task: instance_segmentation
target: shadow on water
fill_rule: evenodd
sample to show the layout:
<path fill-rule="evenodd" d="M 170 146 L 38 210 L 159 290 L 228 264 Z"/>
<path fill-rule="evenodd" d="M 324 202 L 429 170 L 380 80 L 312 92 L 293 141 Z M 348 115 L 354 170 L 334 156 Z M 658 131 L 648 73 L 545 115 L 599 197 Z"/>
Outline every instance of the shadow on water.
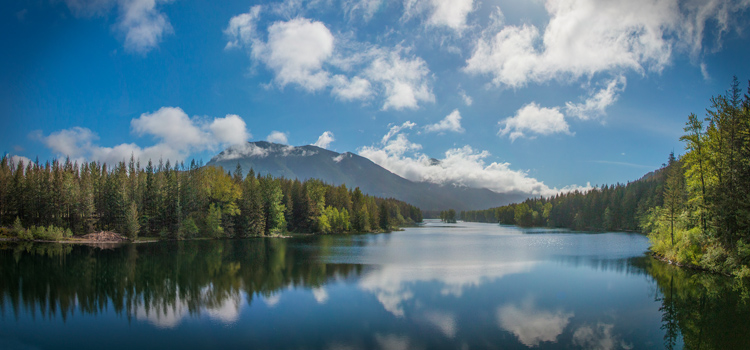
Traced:
<path fill-rule="evenodd" d="M 59 316 L 63 321 L 76 312 L 87 314 L 105 313 L 110 305 L 117 314 L 124 314 L 128 317 L 155 314 L 168 317 L 166 310 L 184 310 L 191 315 L 199 314 L 203 310 L 217 309 L 244 294 L 249 305 L 255 296 L 268 297 L 280 290 L 290 287 L 316 288 L 325 284 L 330 279 L 361 274 L 362 265 L 317 263 L 315 256 L 320 251 L 289 248 L 289 239 L 249 239 L 228 241 L 187 241 L 146 244 L 128 244 L 116 249 L 102 249 L 84 246 L 54 243 L 3 243 L 0 248 L 0 311 L 5 318 L 10 311 L 17 319 L 20 313 L 36 315 L 51 319 Z"/>
<path fill-rule="evenodd" d="M 148 322 L 160 328 L 172 328 L 188 316 L 195 317 L 205 314 L 223 321 L 237 317 L 241 304 L 261 301 L 270 306 L 280 294 L 297 288 L 311 289 L 315 299 L 327 300 L 332 281 L 346 281 L 331 298 L 344 297 L 316 309 L 316 314 L 298 314 L 304 307 L 303 302 L 289 304 L 285 310 L 261 308 L 246 313 L 260 323 L 248 322 L 243 328 L 259 330 L 247 339 L 271 346 L 293 348 L 335 340 L 371 349 L 375 344 L 427 344 L 426 348 L 456 348 L 466 344 L 480 348 L 569 348 L 573 347 L 632 348 L 633 343 L 647 348 L 726 349 L 750 349 L 748 291 L 731 278 L 678 268 L 646 256 L 628 255 L 630 236 L 564 236 L 536 236 L 522 244 L 533 244 L 554 262 L 491 259 L 501 245 L 484 252 L 485 242 L 496 242 L 498 237 L 483 237 L 463 248 L 475 257 L 448 254 L 467 239 L 461 237 L 449 247 L 429 245 L 421 248 L 412 241 L 422 236 L 347 236 L 299 237 L 292 239 L 255 239 L 224 241 L 192 241 L 128 244 L 112 249 L 49 243 L 0 243 L 0 310 L 5 321 L 27 317 L 72 322 L 74 314 L 103 315 L 111 313 Z M 633 279 L 617 277 L 622 275 L 635 276 L 645 288 L 617 292 L 596 281 L 614 281 L 616 288 L 626 288 Z M 263 323 L 269 323 L 268 332 L 287 324 L 295 332 L 278 337 L 265 331 Z M 620 316 L 607 318 L 601 308 L 617 308 Z M 380 256 L 384 263 L 363 263 L 369 254 Z M 436 251 L 444 253 L 430 260 L 419 254 Z M 521 236 L 501 236 L 505 245 L 516 241 Z M 416 260 L 397 261 L 402 254 L 416 255 Z M 556 276 L 568 271 L 581 272 L 568 276 Z M 291 316 L 277 318 L 273 312 Z"/>
<path fill-rule="evenodd" d="M 747 288 L 735 280 L 724 276 L 689 270 L 671 265 L 650 257 L 632 258 L 631 263 L 635 268 L 642 269 L 655 280 L 658 290 L 656 298 L 661 304 L 660 310 L 662 314 L 662 329 L 665 333 L 664 338 L 664 348 L 669 349 L 684 347 L 686 349 L 750 349 L 750 300 Z"/>

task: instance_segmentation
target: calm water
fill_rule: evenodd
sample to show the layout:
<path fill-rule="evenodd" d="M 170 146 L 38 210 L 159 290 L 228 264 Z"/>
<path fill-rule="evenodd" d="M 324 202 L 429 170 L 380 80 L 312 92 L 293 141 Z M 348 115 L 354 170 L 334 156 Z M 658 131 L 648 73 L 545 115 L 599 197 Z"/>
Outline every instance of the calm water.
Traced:
<path fill-rule="evenodd" d="M 424 226 L 390 234 L 227 241 L 169 242 L 123 246 L 109 249 L 70 245 L 0 243 L 0 349 L 118 348 L 123 349 L 177 348 L 328 349 L 488 349 L 561 348 L 637 349 L 658 348 L 750 349 L 750 309 L 742 296 L 748 293 L 723 277 L 680 270 L 644 256 L 649 243 L 643 235 L 619 233 L 592 234 L 469 223 L 451 225 L 429 222 Z"/>

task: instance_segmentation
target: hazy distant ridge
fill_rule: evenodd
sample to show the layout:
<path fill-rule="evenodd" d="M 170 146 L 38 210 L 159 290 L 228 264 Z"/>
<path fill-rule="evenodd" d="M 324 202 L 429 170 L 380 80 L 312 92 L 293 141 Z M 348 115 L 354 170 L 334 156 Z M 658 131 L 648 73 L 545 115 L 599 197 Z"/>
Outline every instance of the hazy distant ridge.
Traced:
<path fill-rule="evenodd" d="M 260 141 L 230 147 L 211 159 L 207 165 L 222 166 L 225 170 L 234 171 L 238 162 L 242 167 L 243 171 L 248 172 L 251 168 L 257 173 L 302 180 L 316 178 L 335 185 L 345 184 L 350 188 L 360 187 L 363 192 L 375 196 L 395 198 L 417 206 L 424 210 L 441 210 L 448 209 L 465 210 L 480 209 L 507 204 L 516 201 L 526 199 L 523 194 L 500 194 L 489 190 L 410 181 L 385 169 L 366 158 L 349 152 L 339 153 L 311 145 L 297 147 Z"/>

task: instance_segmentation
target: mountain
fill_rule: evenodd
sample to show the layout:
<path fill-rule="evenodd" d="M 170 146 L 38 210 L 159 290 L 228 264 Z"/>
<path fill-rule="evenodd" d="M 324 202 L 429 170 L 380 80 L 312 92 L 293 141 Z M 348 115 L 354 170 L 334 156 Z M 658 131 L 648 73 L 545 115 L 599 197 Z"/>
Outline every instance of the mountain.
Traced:
<path fill-rule="evenodd" d="M 387 170 L 366 158 L 349 152 L 339 153 L 311 145 L 297 147 L 260 141 L 230 147 L 211 159 L 207 164 L 221 167 L 227 171 L 234 171 L 238 163 L 246 173 L 251 169 L 262 175 L 270 174 L 275 177 L 304 180 L 314 178 L 336 185 L 345 184 L 349 188 L 359 187 L 364 193 L 382 197 L 390 197 L 407 202 L 427 211 L 451 209 L 462 210 L 473 210 L 499 206 L 525 199 L 526 196 L 519 194 L 500 194 L 490 190 L 410 181 Z"/>

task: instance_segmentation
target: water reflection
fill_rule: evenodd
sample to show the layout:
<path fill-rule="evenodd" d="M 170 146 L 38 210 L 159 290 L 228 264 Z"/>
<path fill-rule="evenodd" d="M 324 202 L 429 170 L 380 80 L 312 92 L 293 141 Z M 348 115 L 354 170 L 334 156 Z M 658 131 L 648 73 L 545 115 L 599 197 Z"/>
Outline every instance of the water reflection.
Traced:
<path fill-rule="evenodd" d="M 560 309 L 553 312 L 545 310 L 541 310 L 536 307 L 533 300 L 529 298 L 522 302 L 521 305 L 509 304 L 498 308 L 497 313 L 498 324 L 502 328 L 514 334 L 519 340 L 523 344 L 530 347 L 536 347 L 542 342 L 556 342 L 557 338 L 570 323 L 570 319 L 574 316 L 574 312 L 565 312 Z"/>
<path fill-rule="evenodd" d="M 370 349 L 513 348 L 583 348 L 606 349 L 657 348 L 719 349 L 749 348 L 747 291 L 728 278 L 674 268 L 643 255 L 646 237 L 623 234 L 528 233 L 514 228 L 465 224 L 454 229 L 425 227 L 392 234 L 339 237 L 305 237 L 290 239 L 254 239 L 234 241 L 194 241 L 122 246 L 109 249 L 58 244 L 0 243 L 0 348 L 19 341 L 45 348 L 56 344 L 37 345 L 38 327 L 64 327 L 71 348 L 87 345 L 76 339 L 88 336 L 86 328 L 75 334 L 83 318 L 128 335 L 151 334 L 145 338 L 123 336 L 119 349 L 147 344 L 151 337 L 161 337 L 179 347 L 279 348 Z M 200 343 L 207 332 L 212 335 L 210 344 Z M 17 339 L 15 333 L 29 335 Z"/>
<path fill-rule="evenodd" d="M 115 312 L 165 328 L 176 327 L 186 316 L 202 314 L 221 322 L 230 323 L 237 321 L 242 304 L 251 304 L 254 298 L 259 297 L 269 306 L 276 304 L 280 297 L 279 291 L 290 286 L 312 288 L 317 300 L 322 303 L 328 298 L 322 286 L 331 278 L 342 278 L 360 273 L 361 267 L 351 264 L 325 264 L 316 262 L 314 251 L 296 251 L 291 255 L 285 239 L 260 239 L 239 241 L 164 242 L 156 244 L 126 245 L 116 249 L 106 249 L 51 243 L 4 243 L 0 248 L 0 295 L 2 299 L 0 310 L 4 314 L 10 310 L 17 318 L 20 313 L 38 314 L 52 319 L 58 315 L 64 320 L 76 312 L 94 314 L 105 312 L 110 305 Z"/>

